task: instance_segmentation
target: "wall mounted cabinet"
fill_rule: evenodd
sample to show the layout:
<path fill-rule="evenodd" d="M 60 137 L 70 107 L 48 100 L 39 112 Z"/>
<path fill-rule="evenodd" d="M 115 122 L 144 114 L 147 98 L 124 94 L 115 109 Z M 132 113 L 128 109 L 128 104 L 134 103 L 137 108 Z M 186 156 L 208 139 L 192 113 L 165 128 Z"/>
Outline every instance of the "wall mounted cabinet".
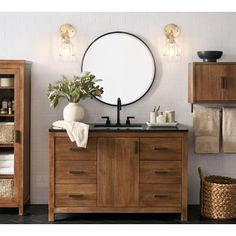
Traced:
<path fill-rule="evenodd" d="M 189 78 L 188 101 L 191 103 L 236 103 L 236 62 L 229 62 L 209 63 L 195 62 L 189 64 Z"/>
<path fill-rule="evenodd" d="M 187 159 L 188 155 L 187 146 L 187 129 L 178 129 L 163 131 L 153 130 L 116 132 L 112 131 L 90 131 L 88 145 L 86 149 L 78 148 L 75 143 L 70 142 L 66 132 L 51 129 L 49 133 L 49 221 L 54 221 L 55 213 L 80 213 L 84 212 L 97 213 L 173 213 L 181 213 L 181 220 L 187 220 L 187 182 L 188 176 Z"/>
<path fill-rule="evenodd" d="M 12 142 L 6 143 L 4 139 L 3 131 L 1 131 L 0 155 L 1 159 L 0 172 L 0 192 L 2 193 L 0 199 L 0 208 L 5 207 L 14 207 L 19 208 L 19 215 L 23 215 L 24 204 L 28 203 L 30 196 L 30 174 L 29 170 L 30 166 L 30 79 L 31 63 L 23 60 L 0 60 L 0 104 L 1 109 L 0 116 L 0 124 L 3 128 L 5 124 L 12 124 L 13 126 Z M 8 185 L 8 190 L 3 186 L 9 182 L 12 185 Z M 11 190 L 11 194 L 6 194 Z M 6 135 L 10 133 L 7 131 Z M 8 81 L 13 81 L 12 83 Z"/>

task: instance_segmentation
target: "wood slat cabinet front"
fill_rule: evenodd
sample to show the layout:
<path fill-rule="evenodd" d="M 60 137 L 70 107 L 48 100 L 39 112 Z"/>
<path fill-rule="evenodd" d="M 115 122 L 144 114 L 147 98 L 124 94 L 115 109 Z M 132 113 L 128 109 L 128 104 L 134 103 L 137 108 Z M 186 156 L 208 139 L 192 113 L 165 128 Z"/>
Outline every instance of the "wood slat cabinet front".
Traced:
<path fill-rule="evenodd" d="M 102 213 L 107 212 L 127 212 L 131 213 L 144 212 L 153 212 L 180 213 L 182 221 L 187 219 L 187 132 L 90 132 L 88 145 L 86 149 L 79 149 L 70 142 L 66 132 L 49 132 L 49 221 L 54 221 L 56 213 L 94 212 L 98 212 Z"/>
<path fill-rule="evenodd" d="M 208 63 L 199 63 L 195 62 L 189 64 L 189 84 L 188 101 L 191 103 L 236 103 L 236 62 L 230 62 Z"/>

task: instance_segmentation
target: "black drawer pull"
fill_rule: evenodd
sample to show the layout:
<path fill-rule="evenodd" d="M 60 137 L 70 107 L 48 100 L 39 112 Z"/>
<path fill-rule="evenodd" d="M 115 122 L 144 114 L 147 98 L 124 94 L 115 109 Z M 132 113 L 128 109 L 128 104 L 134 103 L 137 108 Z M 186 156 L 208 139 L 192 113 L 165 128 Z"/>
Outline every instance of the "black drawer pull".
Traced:
<path fill-rule="evenodd" d="M 155 193 L 154 198 L 168 198 L 169 196 L 165 194 L 156 194 Z"/>
<path fill-rule="evenodd" d="M 139 153 L 139 142 L 137 141 L 135 141 L 134 148 L 134 153 L 137 154 Z"/>
<path fill-rule="evenodd" d="M 154 150 L 159 151 L 166 151 L 170 149 L 167 147 L 154 147 Z"/>
<path fill-rule="evenodd" d="M 223 76 L 220 77 L 221 87 L 222 89 L 226 89 L 227 85 L 227 78 Z"/>
<path fill-rule="evenodd" d="M 82 148 L 76 147 L 72 147 L 71 146 L 70 151 L 77 152 L 79 152 L 86 149 Z"/>
<path fill-rule="evenodd" d="M 154 173 L 157 174 L 168 174 L 170 172 L 167 170 L 163 170 L 159 169 L 161 170 L 155 170 Z"/>
<path fill-rule="evenodd" d="M 15 130 L 15 143 L 20 143 L 21 139 L 21 135 L 19 130 Z"/>
<path fill-rule="evenodd" d="M 70 193 L 69 198 L 78 199 L 80 199 L 84 197 L 84 195 L 82 194 L 71 194 Z"/>
<path fill-rule="evenodd" d="M 81 175 L 85 173 L 84 171 L 70 171 L 68 172 L 72 175 Z"/>

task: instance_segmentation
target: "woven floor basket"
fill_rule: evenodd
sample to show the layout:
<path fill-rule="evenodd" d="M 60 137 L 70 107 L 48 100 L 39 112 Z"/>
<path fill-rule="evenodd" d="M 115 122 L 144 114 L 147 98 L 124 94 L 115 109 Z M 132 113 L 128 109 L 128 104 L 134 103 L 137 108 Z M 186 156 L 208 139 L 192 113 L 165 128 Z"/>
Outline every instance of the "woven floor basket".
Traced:
<path fill-rule="evenodd" d="M 14 126 L 13 124 L 9 124 L 5 123 L 7 124 L 0 124 L 0 144 L 13 144 L 14 142 Z"/>
<path fill-rule="evenodd" d="M 222 176 L 206 176 L 204 177 L 200 168 L 198 168 L 199 175 L 201 180 L 200 198 L 201 212 L 202 216 L 213 219 L 231 219 L 236 218 L 236 179 L 231 178 Z"/>
<path fill-rule="evenodd" d="M 10 179 L 0 179 L 0 200 L 3 199 L 9 199 L 13 198 L 14 194 L 14 180 Z"/>

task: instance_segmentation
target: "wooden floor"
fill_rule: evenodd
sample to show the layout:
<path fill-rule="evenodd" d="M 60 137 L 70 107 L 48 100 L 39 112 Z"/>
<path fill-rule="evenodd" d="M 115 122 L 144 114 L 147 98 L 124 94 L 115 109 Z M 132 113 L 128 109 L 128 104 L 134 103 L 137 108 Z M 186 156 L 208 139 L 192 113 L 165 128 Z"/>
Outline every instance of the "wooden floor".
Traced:
<path fill-rule="evenodd" d="M 199 205 L 189 205 L 189 216 L 187 222 L 181 222 L 179 214 L 58 214 L 55 222 L 49 224 L 236 224 L 236 219 L 232 220 L 213 220 L 203 219 L 200 215 Z M 18 209 L 12 209 L 0 208 L 0 224 L 48 224 L 47 205 L 31 205 L 26 207 L 25 216 L 18 216 Z"/>

